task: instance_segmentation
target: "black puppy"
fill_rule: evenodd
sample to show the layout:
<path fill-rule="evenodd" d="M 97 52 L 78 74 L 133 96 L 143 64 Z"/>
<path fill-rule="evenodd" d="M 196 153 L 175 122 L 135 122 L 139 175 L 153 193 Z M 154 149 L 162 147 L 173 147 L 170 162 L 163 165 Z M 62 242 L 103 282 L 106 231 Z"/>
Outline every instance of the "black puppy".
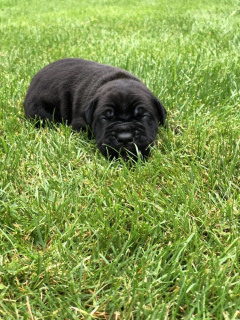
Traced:
<path fill-rule="evenodd" d="M 122 69 L 76 58 L 70 58 L 54 62 L 45 67 L 36 74 L 32 80 L 24 102 L 24 108 L 27 117 L 59 122 L 64 122 L 71 126 L 74 130 L 79 131 L 90 127 L 95 136 L 98 148 L 105 156 L 116 157 L 120 155 L 124 158 L 128 158 L 128 156 L 137 155 L 138 151 L 144 156 L 149 155 L 149 146 L 152 145 L 156 137 L 159 123 L 163 125 L 165 121 L 166 113 L 165 109 L 161 103 L 145 85 L 133 75 Z"/>

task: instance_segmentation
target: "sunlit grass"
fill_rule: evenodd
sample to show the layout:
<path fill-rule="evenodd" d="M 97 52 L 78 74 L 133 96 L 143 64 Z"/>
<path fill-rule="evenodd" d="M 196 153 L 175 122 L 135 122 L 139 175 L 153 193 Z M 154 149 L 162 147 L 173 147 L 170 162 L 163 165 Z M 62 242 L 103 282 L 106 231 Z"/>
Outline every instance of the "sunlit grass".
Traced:
<path fill-rule="evenodd" d="M 239 219 L 240 203 L 240 173 L 239 150 L 240 97 L 239 80 L 240 76 L 239 5 L 237 1 L 214 0 L 206 1 L 104 1 L 20 1 L 3 0 L 0 5 L 1 40 L 0 55 L 1 82 L 0 91 L 0 318 L 8 319 L 238 319 L 240 315 Z M 80 57 L 125 68 L 143 80 L 163 103 L 168 112 L 167 127 L 159 129 L 158 139 L 149 159 L 145 162 L 140 159 L 134 166 L 121 162 L 110 162 L 99 154 L 94 140 L 89 141 L 85 133 L 75 134 L 66 126 L 36 129 L 24 116 L 22 102 L 31 79 L 36 72 L 48 63 L 64 57 Z"/>

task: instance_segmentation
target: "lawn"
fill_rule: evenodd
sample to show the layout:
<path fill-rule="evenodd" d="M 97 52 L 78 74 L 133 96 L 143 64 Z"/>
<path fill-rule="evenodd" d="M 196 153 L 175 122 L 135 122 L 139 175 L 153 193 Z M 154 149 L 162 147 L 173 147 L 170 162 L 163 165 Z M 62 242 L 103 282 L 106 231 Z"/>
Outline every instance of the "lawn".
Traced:
<path fill-rule="evenodd" d="M 153 319 L 240 319 L 240 5 L 238 0 L 88 0 L 54 1 L 0 0 L 0 260 L 0 319 Z M 52 61 L 67 57 L 79 57 L 124 68 L 139 77 L 163 103 L 168 113 L 166 128 L 160 128 L 157 140 L 148 161 L 138 161 L 134 166 L 106 159 L 99 153 L 94 140 L 89 141 L 85 133 L 75 134 L 68 126 L 36 128 L 24 117 L 22 103 L 31 79 L 37 71 Z"/>

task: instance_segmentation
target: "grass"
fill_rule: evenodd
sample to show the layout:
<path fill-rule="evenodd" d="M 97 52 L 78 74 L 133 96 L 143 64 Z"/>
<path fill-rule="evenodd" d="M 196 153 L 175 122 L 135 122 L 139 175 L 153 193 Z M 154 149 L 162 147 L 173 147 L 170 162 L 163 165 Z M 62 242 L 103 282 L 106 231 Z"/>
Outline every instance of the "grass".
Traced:
<path fill-rule="evenodd" d="M 2 0 L 0 4 L 0 68 L 1 72 L 0 105 L 0 319 L 228 319 L 240 319 L 240 162 L 239 158 L 240 140 L 240 68 L 240 2 L 235 0 L 149 1 L 124 0 L 120 1 L 34 1 Z M 138 162 L 134 168 L 124 163 L 110 162 L 98 153 L 94 139 L 89 143 L 85 133 L 75 134 L 67 127 L 36 129 L 24 117 L 22 102 L 31 79 L 36 72 L 48 63 L 64 57 L 79 57 L 125 68 L 143 80 L 163 103 L 168 112 L 167 129 L 160 128 L 158 139 L 147 162 Z M 176 130 L 176 135 L 170 130 L 170 126 Z"/>

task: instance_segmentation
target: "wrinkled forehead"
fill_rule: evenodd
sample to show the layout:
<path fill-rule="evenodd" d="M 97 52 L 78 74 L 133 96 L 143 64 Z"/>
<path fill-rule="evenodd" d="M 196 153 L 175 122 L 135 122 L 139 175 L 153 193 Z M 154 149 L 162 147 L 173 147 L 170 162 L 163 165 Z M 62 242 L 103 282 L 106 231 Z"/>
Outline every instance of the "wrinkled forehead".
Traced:
<path fill-rule="evenodd" d="M 114 88 L 114 90 L 110 90 L 104 94 L 100 101 L 101 105 L 103 106 L 107 105 L 112 107 L 116 107 L 120 112 L 120 110 L 124 112 L 128 111 L 129 109 L 133 109 L 139 105 L 148 107 L 148 109 L 151 108 L 152 103 L 151 102 L 151 98 L 148 93 L 140 89 L 136 90 L 133 89 L 135 88 L 129 88 L 126 87 L 122 88 Z"/>

